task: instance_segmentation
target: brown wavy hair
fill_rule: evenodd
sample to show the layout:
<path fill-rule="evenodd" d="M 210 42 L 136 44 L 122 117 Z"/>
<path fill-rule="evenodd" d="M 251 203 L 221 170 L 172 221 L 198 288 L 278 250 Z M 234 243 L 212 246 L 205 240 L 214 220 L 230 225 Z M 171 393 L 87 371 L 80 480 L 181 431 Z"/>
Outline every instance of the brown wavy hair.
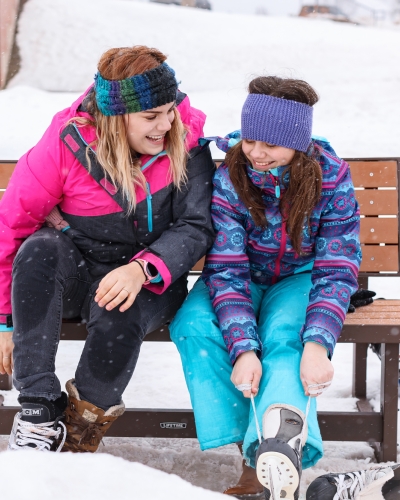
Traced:
<path fill-rule="evenodd" d="M 94 91 L 85 100 L 85 107 L 94 120 L 79 117 L 71 119 L 79 126 L 93 125 L 96 129 L 97 140 L 87 147 L 96 145 L 96 156 L 103 169 L 116 187 L 121 187 L 125 197 L 129 200 L 130 212 L 134 211 L 136 207 L 136 195 L 135 188 L 140 185 L 145 191 L 146 187 L 144 175 L 141 170 L 140 160 L 129 146 L 127 133 L 123 115 L 111 116 L 104 116 L 97 107 Z M 123 48 L 114 48 L 109 50 L 102 55 L 98 64 L 98 69 L 103 78 L 110 80 L 119 80 L 131 77 L 159 66 L 166 60 L 166 56 L 157 49 L 144 46 L 134 46 Z M 184 140 L 186 130 L 181 120 L 179 112 L 175 109 L 171 128 L 166 135 L 166 152 L 170 160 L 170 176 L 175 186 L 179 189 L 187 179 L 186 172 L 186 165 L 187 153 Z"/>
<path fill-rule="evenodd" d="M 283 218 L 287 224 L 287 230 L 295 250 L 300 256 L 305 221 L 310 232 L 310 217 L 321 196 L 322 182 L 322 172 L 315 153 L 307 154 L 297 150 L 291 162 L 282 174 L 281 181 L 285 186 L 279 207 Z M 261 189 L 254 185 L 248 177 L 246 167 L 249 162 L 242 149 L 242 141 L 228 151 L 225 162 L 229 170 L 229 174 L 236 191 L 251 214 L 256 225 L 265 228 L 268 224 L 265 214 L 265 207 Z M 254 78 L 249 84 L 248 91 L 253 94 L 263 94 L 304 103 L 313 106 L 319 99 L 315 90 L 306 81 L 291 79 L 286 79 L 272 76 Z M 289 182 L 285 181 L 286 173 L 289 173 Z"/>

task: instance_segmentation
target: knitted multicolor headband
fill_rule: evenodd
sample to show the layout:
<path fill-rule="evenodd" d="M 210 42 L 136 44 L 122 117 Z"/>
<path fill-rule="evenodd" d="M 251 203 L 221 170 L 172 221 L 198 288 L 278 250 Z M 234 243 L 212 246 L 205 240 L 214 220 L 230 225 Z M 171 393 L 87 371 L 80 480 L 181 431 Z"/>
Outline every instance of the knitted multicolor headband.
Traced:
<path fill-rule="evenodd" d="M 138 75 L 122 80 L 107 80 L 102 77 L 99 72 L 95 76 L 95 92 L 97 105 L 102 114 L 108 116 L 112 116 L 143 111 L 158 107 L 176 100 L 178 83 L 176 79 L 174 70 L 165 63 L 161 65 Z"/>
<path fill-rule="evenodd" d="M 291 100 L 284 99 L 262 94 L 249 94 L 242 108 L 241 123 L 242 138 L 252 140 L 266 142 L 266 143 L 306 152 L 311 141 L 313 113 L 313 108 L 306 104 Z"/>

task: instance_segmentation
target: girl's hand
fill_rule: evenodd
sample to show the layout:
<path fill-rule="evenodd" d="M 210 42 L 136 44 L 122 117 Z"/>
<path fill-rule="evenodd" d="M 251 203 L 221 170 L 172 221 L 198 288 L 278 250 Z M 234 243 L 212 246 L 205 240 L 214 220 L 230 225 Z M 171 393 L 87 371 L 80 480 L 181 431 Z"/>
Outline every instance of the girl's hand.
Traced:
<path fill-rule="evenodd" d="M 133 261 L 110 272 L 100 281 L 94 300 L 98 303 L 99 307 L 105 307 L 109 312 L 125 300 L 123 305 L 119 308 L 119 312 L 124 312 L 131 307 L 141 289 L 143 284 L 147 280 L 139 264 Z"/>
<path fill-rule="evenodd" d="M 13 359 L 12 354 L 14 346 L 12 339 L 13 332 L 0 332 L 0 374 L 4 375 L 5 374 L 11 375 L 13 368 Z"/>
<path fill-rule="evenodd" d="M 324 385 L 331 382 L 334 374 L 333 366 L 327 355 L 327 350 L 322 345 L 311 342 L 307 342 L 304 347 L 304 351 L 302 356 L 300 368 L 300 376 L 306 396 L 316 397 L 320 394 L 310 394 L 308 386 L 316 384 Z"/>
<path fill-rule="evenodd" d="M 232 372 L 231 379 L 232 383 L 236 386 L 243 384 L 251 384 L 251 390 L 243 391 L 244 397 L 250 398 L 251 394 L 255 395 L 257 394 L 262 373 L 262 368 L 261 363 L 255 352 L 252 350 L 243 353 L 239 355 L 236 361 Z"/>

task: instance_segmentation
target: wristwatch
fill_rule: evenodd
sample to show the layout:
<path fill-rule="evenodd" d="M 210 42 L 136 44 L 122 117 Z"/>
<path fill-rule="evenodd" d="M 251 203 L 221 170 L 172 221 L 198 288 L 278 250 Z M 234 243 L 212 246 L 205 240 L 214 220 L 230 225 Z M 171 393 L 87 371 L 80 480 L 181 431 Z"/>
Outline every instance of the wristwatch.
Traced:
<path fill-rule="evenodd" d="M 138 258 L 140 259 L 135 259 L 142 269 L 144 274 L 145 274 L 146 280 L 144 284 L 154 283 L 158 283 L 163 280 L 157 269 L 154 265 L 143 259 Z"/>
<path fill-rule="evenodd" d="M 159 274 L 155 266 L 145 260 L 140 259 L 143 264 L 144 271 L 148 281 L 153 283 L 153 280 L 159 276 Z"/>

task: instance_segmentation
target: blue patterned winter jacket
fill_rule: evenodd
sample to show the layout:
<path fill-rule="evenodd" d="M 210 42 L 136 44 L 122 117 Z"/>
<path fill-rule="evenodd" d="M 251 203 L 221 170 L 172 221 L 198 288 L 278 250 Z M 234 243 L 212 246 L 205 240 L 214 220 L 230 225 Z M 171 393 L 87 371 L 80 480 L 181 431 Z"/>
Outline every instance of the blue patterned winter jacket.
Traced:
<path fill-rule="evenodd" d="M 310 292 L 305 323 L 300 334 L 303 342 L 316 342 L 322 344 L 328 351 L 330 358 L 341 332 L 351 296 L 358 288 L 357 279 L 361 258 L 361 249 L 359 241 L 359 210 L 348 164 L 337 156 L 326 139 L 313 139 L 309 154 L 316 151 L 323 174 L 322 195 L 310 218 L 311 231 L 305 226 L 302 244 L 302 256 L 297 255 L 293 248 L 279 209 L 279 191 L 283 193 L 284 187 L 281 176 L 286 167 L 281 167 L 265 173 L 259 173 L 247 166 L 247 172 L 252 182 L 261 188 L 265 205 L 265 213 L 268 224 L 266 228 L 256 226 L 250 213 L 235 191 L 226 164 L 222 164 L 215 173 L 212 206 L 213 225 L 217 233 L 215 242 L 207 257 L 202 277 L 209 289 L 211 298 L 232 363 L 241 353 L 251 350 L 261 353 L 262 345 L 257 334 L 257 325 L 251 299 L 250 282 L 269 285 L 301 271 L 311 270 L 312 287 Z M 240 131 L 221 138 L 208 138 L 216 141 L 218 147 L 225 152 L 240 139 Z"/>

